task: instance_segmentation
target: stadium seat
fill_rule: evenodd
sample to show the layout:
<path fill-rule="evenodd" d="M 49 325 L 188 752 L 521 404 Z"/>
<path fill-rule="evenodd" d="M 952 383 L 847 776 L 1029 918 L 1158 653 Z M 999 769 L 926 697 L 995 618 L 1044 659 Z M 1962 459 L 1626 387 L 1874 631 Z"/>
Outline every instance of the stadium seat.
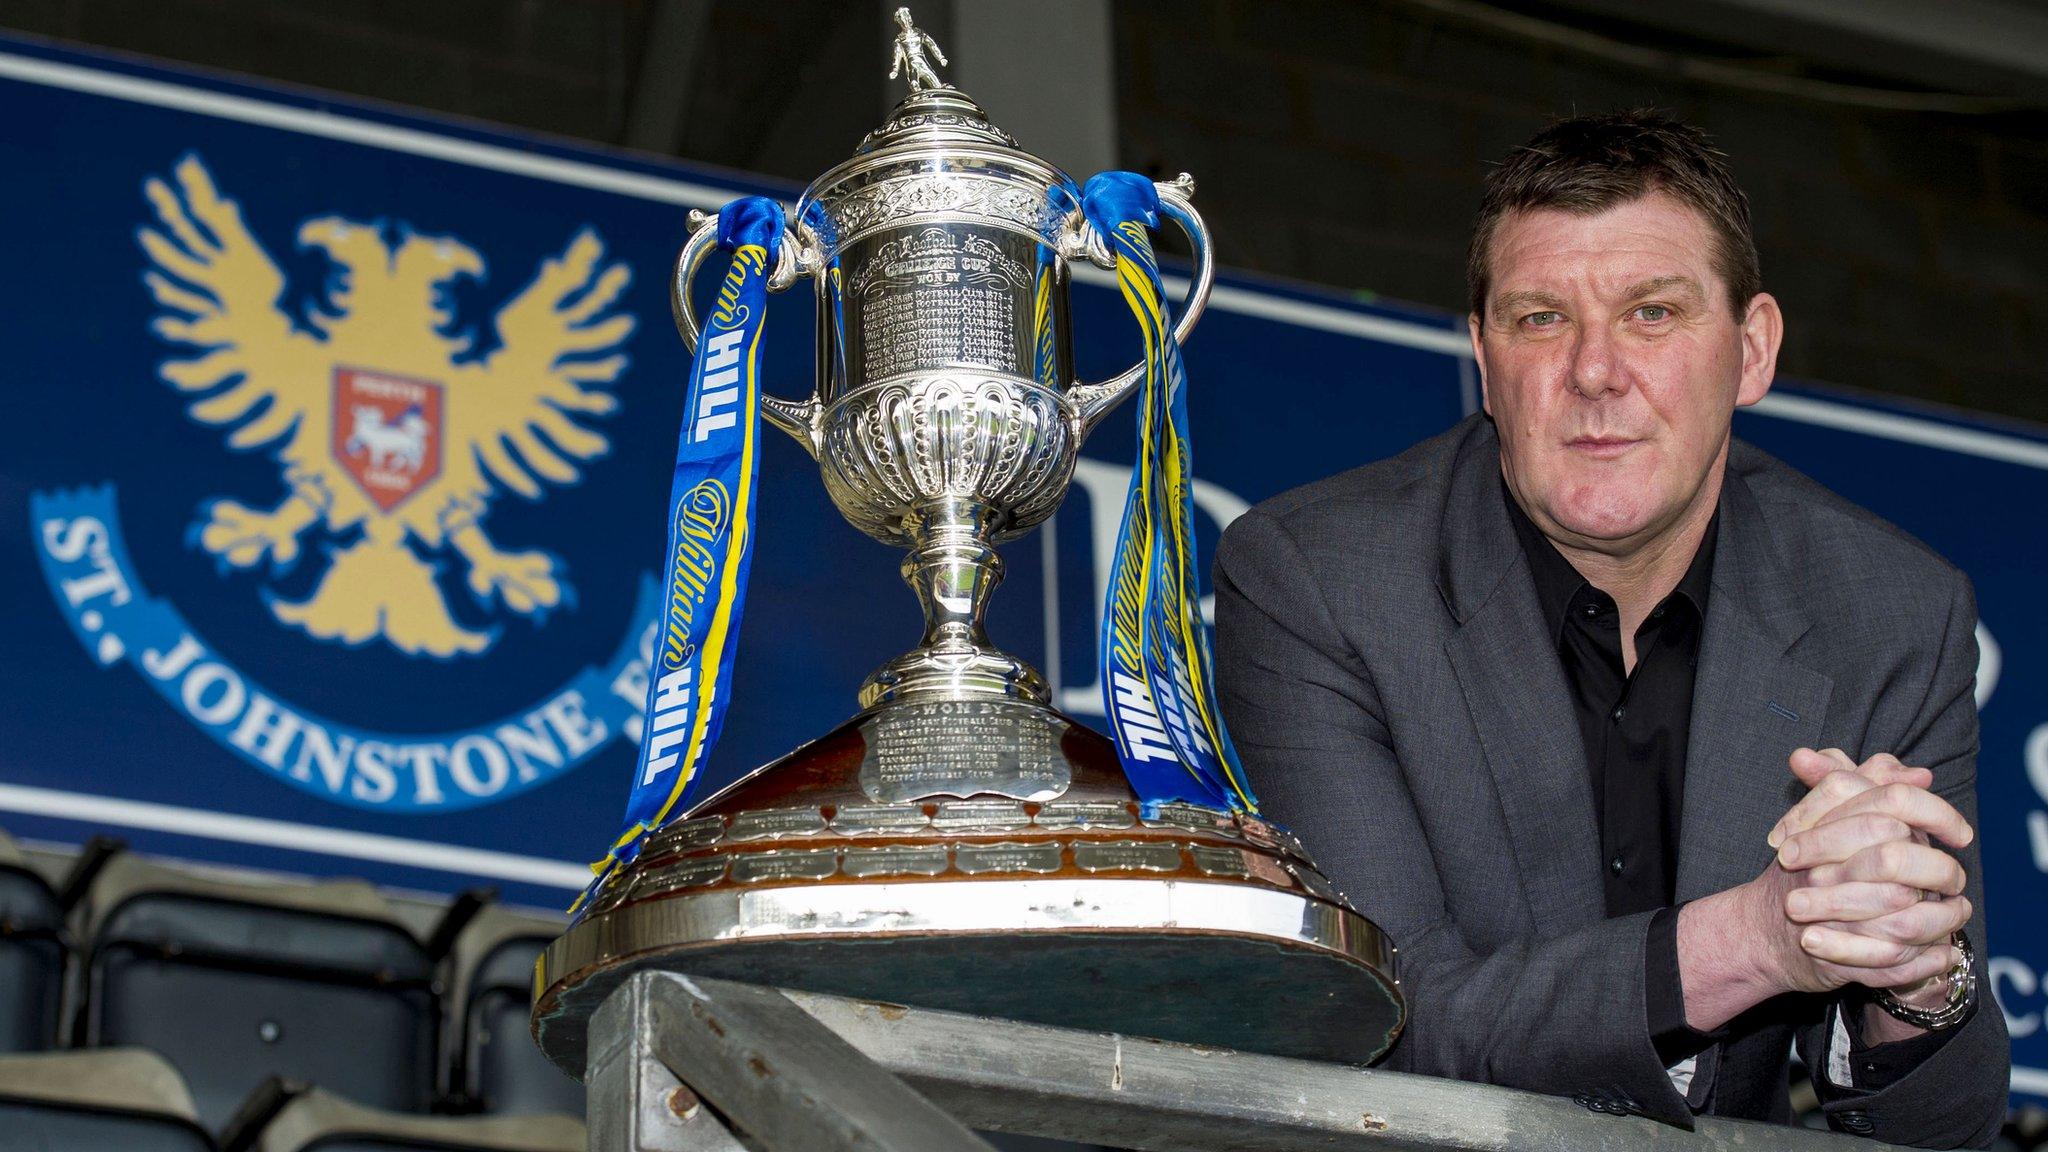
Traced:
<path fill-rule="evenodd" d="M 0 833 L 0 1052 L 32 1052 L 51 1048 L 57 1043 L 66 951 L 64 940 L 62 911 L 57 897 L 44 877 L 32 868 L 11 840 Z"/>
<path fill-rule="evenodd" d="M 144 1049 L 104 1049 L 0 1056 L 0 1147 L 71 1152 L 213 1152 L 214 1144 L 199 1121 L 192 1098 L 174 1068 L 159 1055 Z"/>
<path fill-rule="evenodd" d="M 80 916 L 87 957 L 83 1041 L 90 1046 L 142 1045 L 160 1051 L 183 1073 L 206 1127 L 217 1130 L 266 1077 L 275 1074 L 310 1082 L 379 1108 L 423 1111 L 433 1102 L 434 1028 L 438 1008 L 433 957 L 373 887 L 354 881 L 276 884 L 221 880 L 122 857 L 107 864 L 92 884 Z"/>
<path fill-rule="evenodd" d="M 535 961 L 543 948 L 566 928 L 566 919 L 541 917 L 492 907 L 479 913 L 457 940 L 452 953 L 451 1004 L 459 1017 L 450 1033 L 459 1039 L 454 1066 L 455 1085 L 470 1107 L 489 1114 L 584 1113 L 584 1087 L 552 1066 L 533 1043 L 528 1024 Z"/>
<path fill-rule="evenodd" d="M 587 1137 L 583 1123 L 568 1116 L 481 1117 L 429 1117 L 372 1109 L 318 1089 L 289 1089 L 276 1095 L 275 1105 L 264 1114 L 245 1114 L 223 1142 L 228 1152 L 584 1152 Z"/>

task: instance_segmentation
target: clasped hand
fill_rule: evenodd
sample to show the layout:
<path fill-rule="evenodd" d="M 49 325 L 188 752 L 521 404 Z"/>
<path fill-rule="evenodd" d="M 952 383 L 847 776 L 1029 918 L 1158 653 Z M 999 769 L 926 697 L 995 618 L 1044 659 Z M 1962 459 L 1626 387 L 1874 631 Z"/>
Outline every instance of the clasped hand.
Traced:
<path fill-rule="evenodd" d="M 1963 893 L 1967 876 L 1957 859 L 1932 844 L 1933 840 L 1960 850 L 1974 839 L 1973 829 L 1954 807 L 1930 790 L 1933 774 L 1881 753 L 1858 765 L 1840 750 L 1799 750 L 1790 757 L 1791 770 L 1810 790 L 1776 825 L 1768 838 L 1778 857 L 1756 881 L 1779 917 L 1773 934 L 1778 981 L 1789 991 L 1828 992 L 1854 982 L 1917 1000 L 1940 989 L 1938 980 L 1957 960 L 1949 935 L 1969 920 L 1973 908 Z"/>

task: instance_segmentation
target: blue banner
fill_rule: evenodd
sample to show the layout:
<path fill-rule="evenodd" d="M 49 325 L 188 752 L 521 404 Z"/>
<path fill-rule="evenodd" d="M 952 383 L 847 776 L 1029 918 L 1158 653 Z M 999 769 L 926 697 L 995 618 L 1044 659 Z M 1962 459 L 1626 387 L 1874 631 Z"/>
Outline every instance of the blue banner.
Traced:
<path fill-rule="evenodd" d="M 66 844 L 105 831 L 167 856 L 445 891 L 489 881 L 521 901 L 558 908 L 588 881 L 591 852 L 617 835 L 620 800 L 635 778 L 662 605 L 660 567 L 689 359 L 668 322 L 667 280 L 691 210 L 758 193 L 794 200 L 790 187 L 8 41 L 0 43 L 0 215 L 14 227 L 0 298 L 8 412 L 0 438 L 0 831 Z M 1980 796 L 1993 983 L 2014 1038 L 2016 1093 L 2048 1093 L 2048 624 L 2037 586 L 2048 567 L 2048 432 L 1782 382 L 1736 431 L 1926 541 L 1972 575 L 1982 611 Z M 1461 316 L 1225 274 L 1185 349 L 1187 419 L 1203 450 L 1189 486 L 1199 582 L 1221 528 L 1253 501 L 1404 448 L 1471 412 L 1479 399 Z M 916 641 L 921 616 L 896 572 L 900 556 L 851 529 L 826 499 L 815 463 L 785 436 L 762 438 L 751 589 L 721 737 L 697 777 L 713 789 L 846 719 L 863 675 Z M 1004 547 L 1008 574 L 987 620 L 994 640 L 1046 672 L 1061 708 L 1104 725 L 1096 644 L 1133 463 L 1138 405 L 1125 405 L 1091 438 L 1067 502 L 1046 529 Z M 1143 353 L 1114 277 L 1081 267 L 1071 291 L 1078 375 L 1100 380 Z M 794 292 L 771 298 L 762 349 L 766 390 L 789 397 L 810 392 L 815 301 Z"/>

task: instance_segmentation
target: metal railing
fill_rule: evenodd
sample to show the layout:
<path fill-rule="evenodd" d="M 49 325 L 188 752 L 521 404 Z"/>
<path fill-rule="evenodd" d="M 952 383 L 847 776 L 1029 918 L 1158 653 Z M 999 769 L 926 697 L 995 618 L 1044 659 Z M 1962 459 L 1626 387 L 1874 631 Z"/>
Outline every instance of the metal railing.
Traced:
<path fill-rule="evenodd" d="M 1136 1149 L 1257 1152 L 1368 1149 L 1585 1149 L 1639 1152 L 1782 1149 L 1871 1152 L 1886 1145 L 1832 1133 L 1705 1116 L 1691 1133 L 1639 1117 L 1596 1115 L 1563 1098 L 1422 1076 L 1100 1034 L 644 971 L 621 987 L 590 1021 L 588 1083 L 591 1152 L 853 1152 L 961 1152 L 991 1149 L 971 1128 Z"/>

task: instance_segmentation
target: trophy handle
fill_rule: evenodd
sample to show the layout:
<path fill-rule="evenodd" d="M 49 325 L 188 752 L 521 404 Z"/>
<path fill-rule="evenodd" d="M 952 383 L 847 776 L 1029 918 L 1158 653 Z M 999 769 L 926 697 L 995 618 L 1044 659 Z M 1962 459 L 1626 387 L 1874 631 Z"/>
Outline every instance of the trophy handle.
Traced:
<path fill-rule="evenodd" d="M 1214 263 L 1206 227 L 1191 202 L 1195 180 L 1185 172 L 1172 182 L 1157 182 L 1161 215 L 1177 224 L 1189 239 L 1194 253 L 1196 272 L 1189 296 L 1181 308 L 1174 332 L 1176 341 L 1185 342 L 1205 308 L 1213 285 Z M 1077 383 L 1068 389 L 1068 398 L 1076 408 L 1079 436 L 1085 438 L 1105 415 L 1123 401 L 1142 379 L 1145 367 L 1142 361 L 1114 378 L 1098 383 Z M 1062 254 L 1087 258 L 1099 266 L 1114 269 L 1114 260 L 1102 238 L 1081 219 L 1077 208 L 1074 218 L 1079 224 Z"/>
<path fill-rule="evenodd" d="M 693 210 L 688 215 L 690 234 L 679 255 L 671 291 L 671 306 L 676 328 L 688 352 L 695 356 L 701 329 L 691 302 L 691 283 L 701 263 L 717 246 L 717 215 Z M 813 395 L 799 402 L 761 393 L 762 413 L 770 423 L 792 437 L 814 458 L 819 454 L 821 437 L 817 422 L 823 406 L 814 387 Z M 770 292 L 781 292 L 802 276 L 813 274 L 821 264 L 816 238 L 807 225 L 798 224 L 798 230 L 784 229 L 775 267 L 766 282 Z"/>

